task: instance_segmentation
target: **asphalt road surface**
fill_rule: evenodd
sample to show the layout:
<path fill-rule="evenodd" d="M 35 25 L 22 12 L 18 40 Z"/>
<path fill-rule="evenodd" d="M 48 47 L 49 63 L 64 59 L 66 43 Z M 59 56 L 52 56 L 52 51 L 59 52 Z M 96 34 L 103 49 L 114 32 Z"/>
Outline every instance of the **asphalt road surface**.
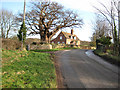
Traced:
<path fill-rule="evenodd" d="M 60 51 L 56 54 L 58 62 L 59 62 L 61 71 L 62 71 L 62 74 L 67 87 L 70 88 L 118 88 L 119 84 L 118 83 L 118 78 L 119 76 L 118 71 L 118 67 L 113 69 L 108 68 L 104 64 L 104 61 L 100 61 L 97 57 L 93 56 L 92 57 L 91 59 L 86 53 L 87 50 L 74 49 L 72 50 Z M 98 60 L 95 60 L 96 59 Z"/>

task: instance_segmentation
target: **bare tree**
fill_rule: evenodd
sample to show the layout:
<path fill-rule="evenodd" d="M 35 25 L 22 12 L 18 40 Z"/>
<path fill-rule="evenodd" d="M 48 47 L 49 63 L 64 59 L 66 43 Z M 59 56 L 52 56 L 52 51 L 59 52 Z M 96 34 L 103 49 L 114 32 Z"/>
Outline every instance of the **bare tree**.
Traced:
<path fill-rule="evenodd" d="M 30 35 L 31 34 L 39 34 L 42 41 L 45 41 L 50 42 L 50 40 L 60 29 L 68 27 L 81 27 L 83 23 L 82 19 L 78 17 L 78 15 L 72 11 L 70 10 L 65 10 L 63 6 L 58 4 L 59 3 L 53 2 L 42 1 L 40 2 L 32 2 L 32 7 L 31 11 L 27 12 L 26 15 L 26 21 L 28 22 L 26 22 L 29 27 L 29 28 L 31 31 Z"/>
<path fill-rule="evenodd" d="M 102 17 L 101 15 L 96 15 L 96 20 L 94 24 L 93 29 L 94 29 L 93 34 L 91 38 L 92 43 L 95 43 L 97 39 L 98 39 L 104 36 L 111 36 L 111 32 L 109 23 L 103 18 Z"/>
<path fill-rule="evenodd" d="M 99 3 L 103 6 L 104 10 L 102 10 L 94 6 L 94 8 L 98 11 L 99 11 L 100 14 L 104 16 L 107 21 L 108 21 L 111 26 L 112 36 L 114 44 L 114 50 L 113 50 L 115 54 L 118 54 L 118 39 L 119 41 L 118 37 L 119 33 L 118 35 L 118 29 L 117 31 L 118 27 L 118 24 L 117 26 L 118 20 L 117 16 L 118 18 L 118 6 L 117 8 L 118 4 L 118 1 L 116 0 L 111 0 L 111 6 L 109 7 L 108 8 L 105 4 L 101 3 Z"/>
<path fill-rule="evenodd" d="M 0 9 L 0 22 L 1 36 L 3 38 L 8 38 L 9 34 L 9 32 L 13 30 L 14 32 L 15 28 L 15 17 L 12 12 L 11 12 L 7 10 L 2 9 L 1 11 Z"/>

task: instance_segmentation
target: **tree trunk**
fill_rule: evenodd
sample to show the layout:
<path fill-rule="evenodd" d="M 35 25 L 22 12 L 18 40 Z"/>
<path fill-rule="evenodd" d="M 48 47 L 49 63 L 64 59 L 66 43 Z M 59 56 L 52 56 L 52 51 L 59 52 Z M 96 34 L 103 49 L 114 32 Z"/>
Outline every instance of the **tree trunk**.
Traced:
<path fill-rule="evenodd" d="M 3 28 L 1 28 L 1 34 L 2 34 L 1 36 L 4 40 L 5 36 L 5 35 L 3 31 Z"/>
<path fill-rule="evenodd" d="M 10 27 L 8 31 L 7 29 L 6 39 L 7 39 L 9 34 L 10 29 Z"/>
<path fill-rule="evenodd" d="M 50 43 L 50 38 L 48 38 L 48 43 Z"/>
<path fill-rule="evenodd" d="M 40 42 L 42 39 L 42 38 L 40 34 L 39 33 L 40 37 Z"/>
<path fill-rule="evenodd" d="M 42 35 L 41 33 L 40 35 L 41 41 L 49 43 L 49 40 L 46 34 Z"/>
<path fill-rule="evenodd" d="M 50 43 L 48 41 L 48 37 L 46 33 L 45 35 L 45 37 L 44 41 L 48 43 Z"/>

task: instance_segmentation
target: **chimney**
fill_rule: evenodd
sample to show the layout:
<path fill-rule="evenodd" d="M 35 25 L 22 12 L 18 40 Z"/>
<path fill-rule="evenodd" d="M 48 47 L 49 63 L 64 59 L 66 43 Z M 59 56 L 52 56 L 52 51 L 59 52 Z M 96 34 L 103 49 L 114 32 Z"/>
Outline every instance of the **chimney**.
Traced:
<path fill-rule="evenodd" d="M 71 35 L 73 35 L 73 29 L 71 29 Z"/>

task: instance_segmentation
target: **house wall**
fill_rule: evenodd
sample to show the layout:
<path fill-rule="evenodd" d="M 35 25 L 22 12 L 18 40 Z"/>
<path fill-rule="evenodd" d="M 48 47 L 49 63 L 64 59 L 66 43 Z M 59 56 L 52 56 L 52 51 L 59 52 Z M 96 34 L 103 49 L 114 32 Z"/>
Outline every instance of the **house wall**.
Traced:
<path fill-rule="evenodd" d="M 52 43 L 58 44 L 59 43 L 57 42 L 62 43 L 64 42 L 66 45 L 66 39 L 62 32 L 55 38 L 56 39 L 51 40 L 51 44 Z M 62 36 L 62 39 L 59 38 Z"/>
<path fill-rule="evenodd" d="M 74 45 L 80 45 L 80 41 L 76 35 L 71 35 L 70 33 L 70 36 L 72 36 L 72 38 L 68 38 L 70 37 L 66 38 L 62 32 L 54 39 L 50 41 L 52 42 L 50 43 L 60 44 L 62 44 L 64 41 L 64 44 L 72 44 L 71 41 L 73 41 Z M 62 36 L 62 39 L 59 38 Z M 74 38 L 73 37 L 76 37 L 76 39 Z M 76 43 L 76 41 L 77 41 L 77 42 Z M 58 42 L 59 42 L 60 43 L 58 43 Z"/>
<path fill-rule="evenodd" d="M 72 39 L 66 39 L 66 44 L 70 44 L 71 40 Z"/>
<path fill-rule="evenodd" d="M 80 45 L 80 41 L 77 41 L 76 45 Z"/>

